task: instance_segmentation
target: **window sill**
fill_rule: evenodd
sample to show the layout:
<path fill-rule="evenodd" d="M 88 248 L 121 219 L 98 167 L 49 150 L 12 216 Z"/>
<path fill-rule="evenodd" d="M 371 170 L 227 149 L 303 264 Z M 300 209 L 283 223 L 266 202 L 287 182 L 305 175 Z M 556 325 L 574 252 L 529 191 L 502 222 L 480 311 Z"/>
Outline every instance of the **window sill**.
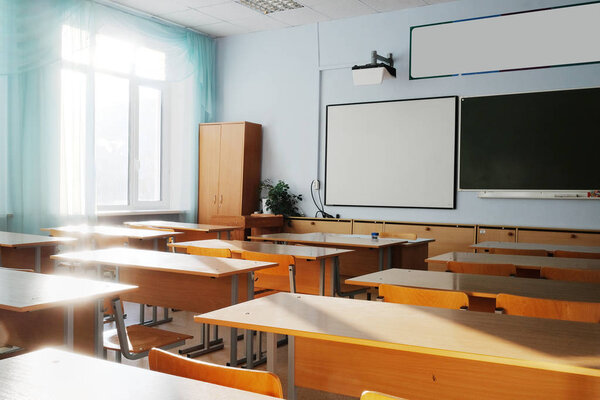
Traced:
<path fill-rule="evenodd" d="M 185 212 L 182 210 L 160 209 L 162 210 L 117 210 L 97 211 L 97 216 L 102 217 L 118 216 L 141 215 L 158 215 L 177 214 L 181 214 Z"/>

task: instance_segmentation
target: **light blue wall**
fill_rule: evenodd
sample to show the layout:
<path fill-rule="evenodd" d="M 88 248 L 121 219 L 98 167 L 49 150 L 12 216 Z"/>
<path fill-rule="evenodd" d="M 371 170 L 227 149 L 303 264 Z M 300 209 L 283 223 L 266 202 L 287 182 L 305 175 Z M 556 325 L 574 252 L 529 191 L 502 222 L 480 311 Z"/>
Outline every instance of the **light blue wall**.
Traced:
<path fill-rule="evenodd" d="M 456 77 L 416 80 L 408 80 L 409 26 L 578 3 L 582 1 L 554 0 L 464 0 L 455 2 L 285 29 L 229 37 L 218 40 L 217 61 L 217 85 L 218 119 L 223 121 L 246 120 L 263 124 L 263 149 L 262 178 L 285 179 L 294 192 L 304 194 L 302 208 L 307 216 L 313 216 L 316 210 L 310 199 L 310 182 L 317 177 L 323 182 L 325 107 L 329 104 L 452 95 L 467 96 L 600 86 L 600 64 Z M 531 226 L 600 229 L 600 201 L 572 200 L 525 200 L 479 199 L 476 192 L 458 192 L 455 210 L 343 207 L 326 207 L 327 212 L 347 218 L 379 219 L 405 221 L 494 224 Z M 353 86 L 350 65 L 369 63 L 371 50 L 394 54 L 398 77 L 376 86 Z"/>

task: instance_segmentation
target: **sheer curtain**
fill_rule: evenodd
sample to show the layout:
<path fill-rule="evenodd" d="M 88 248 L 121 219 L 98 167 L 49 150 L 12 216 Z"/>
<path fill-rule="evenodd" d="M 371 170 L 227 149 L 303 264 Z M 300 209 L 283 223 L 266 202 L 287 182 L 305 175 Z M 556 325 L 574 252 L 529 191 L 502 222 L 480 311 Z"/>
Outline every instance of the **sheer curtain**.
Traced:
<path fill-rule="evenodd" d="M 136 48 L 134 73 L 159 81 L 165 88 L 166 98 L 165 104 L 166 119 L 162 133 L 168 137 L 167 151 L 170 155 L 171 166 L 168 182 L 171 208 L 184 210 L 189 221 L 195 219 L 197 175 L 197 123 L 211 121 L 213 115 L 215 40 L 185 29 L 165 25 L 86 0 L 0 0 L 0 229 L 22 232 L 38 233 L 41 227 L 94 219 L 96 212 L 94 157 L 94 111 L 93 107 L 94 85 L 91 71 L 98 66 L 103 69 L 102 60 L 109 59 L 124 61 L 129 55 L 126 51 L 119 56 L 110 40 L 123 40 Z M 157 54 L 163 62 L 155 64 Z"/>

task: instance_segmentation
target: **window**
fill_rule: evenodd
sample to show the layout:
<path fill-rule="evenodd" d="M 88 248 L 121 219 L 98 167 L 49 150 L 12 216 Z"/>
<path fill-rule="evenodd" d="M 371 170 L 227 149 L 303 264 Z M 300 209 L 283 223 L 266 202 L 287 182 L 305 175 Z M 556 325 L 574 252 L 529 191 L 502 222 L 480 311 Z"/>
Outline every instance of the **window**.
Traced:
<path fill-rule="evenodd" d="M 101 34 L 91 37 L 85 32 L 65 24 L 62 31 L 61 116 L 61 212 L 68 214 L 87 214 L 91 210 L 86 210 L 85 193 L 95 192 L 96 211 L 113 210 L 164 208 L 168 206 L 166 182 L 168 164 L 165 159 L 163 125 L 163 103 L 165 87 L 165 54 L 156 50 L 131 43 L 124 39 Z M 86 187 L 86 176 L 95 177 L 95 187 Z M 90 138 L 88 147 L 86 138 Z"/>

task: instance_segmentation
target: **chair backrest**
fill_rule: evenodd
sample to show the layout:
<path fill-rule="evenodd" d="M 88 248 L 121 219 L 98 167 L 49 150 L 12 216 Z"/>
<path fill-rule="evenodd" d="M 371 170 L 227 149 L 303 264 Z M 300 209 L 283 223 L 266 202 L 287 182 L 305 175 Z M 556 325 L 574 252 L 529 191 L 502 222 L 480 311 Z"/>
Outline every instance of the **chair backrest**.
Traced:
<path fill-rule="evenodd" d="M 600 259 L 600 253 L 577 252 L 571 251 L 559 250 L 555 250 L 554 252 L 554 256 L 556 257 L 577 258 L 596 259 Z"/>
<path fill-rule="evenodd" d="M 385 238 L 394 238 L 410 240 L 416 240 L 417 238 L 417 234 L 413 233 L 397 233 L 383 232 L 379 234 L 380 237 Z"/>
<path fill-rule="evenodd" d="M 256 280 L 255 287 L 262 288 L 280 290 L 288 290 L 291 292 L 296 292 L 295 281 L 295 258 L 289 255 L 269 254 L 247 251 L 243 251 L 241 255 L 241 259 L 268 262 L 278 263 L 278 267 L 267 268 L 255 271 L 255 278 Z M 290 272 L 290 266 L 292 266 L 292 270 Z"/>
<path fill-rule="evenodd" d="M 548 256 L 548 251 L 541 249 L 517 249 L 499 248 L 494 249 L 490 249 L 490 254 L 518 255 L 535 256 L 541 256 L 545 257 Z"/>
<path fill-rule="evenodd" d="M 531 298 L 520 296 L 504 294 L 499 294 L 496 299 L 496 305 L 497 311 L 506 314 L 532 317 L 596 323 L 600 322 L 600 303 L 594 303 L 567 301 L 548 299 Z"/>
<path fill-rule="evenodd" d="M 266 371 L 228 367 L 204 362 L 183 357 L 158 349 L 152 348 L 149 354 L 149 367 L 151 370 L 228 387 L 257 393 L 279 398 L 283 398 L 283 392 L 281 383 L 277 375 Z"/>
<path fill-rule="evenodd" d="M 414 288 L 382 284 L 379 287 L 379 294 L 385 302 L 389 302 L 412 305 L 424 306 L 454 309 L 467 309 L 469 304 L 468 296 L 462 292 Z"/>
<path fill-rule="evenodd" d="M 217 257 L 230 258 L 232 257 L 231 250 L 227 248 L 209 248 L 191 247 L 187 247 L 187 254 L 206 256 Z"/>
<path fill-rule="evenodd" d="M 405 399 L 398 397 L 378 392 L 372 391 L 364 391 L 361 396 L 359 400 L 405 400 Z"/>
<path fill-rule="evenodd" d="M 447 264 L 447 269 L 449 272 L 488 275 L 507 276 L 516 275 L 516 269 L 515 265 L 509 264 L 496 264 L 474 263 L 469 263 L 453 261 L 449 261 Z"/>
<path fill-rule="evenodd" d="M 596 283 L 600 283 L 600 270 L 593 270 L 571 269 L 565 269 L 550 267 L 542 267 L 540 273 L 540 277 L 552 280 L 572 281 L 585 282 Z"/>

